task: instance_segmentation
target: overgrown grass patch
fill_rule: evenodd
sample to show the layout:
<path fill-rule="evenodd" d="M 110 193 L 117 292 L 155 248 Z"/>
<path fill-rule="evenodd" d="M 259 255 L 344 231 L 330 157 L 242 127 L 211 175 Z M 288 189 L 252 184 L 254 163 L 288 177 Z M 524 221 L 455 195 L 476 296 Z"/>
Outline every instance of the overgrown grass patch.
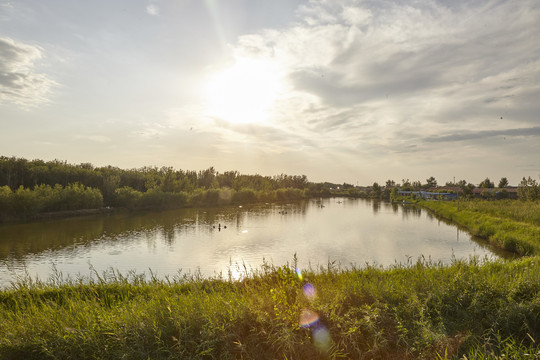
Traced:
<path fill-rule="evenodd" d="M 498 201 L 470 201 L 448 202 L 422 201 L 421 205 L 438 215 L 466 228 L 472 234 L 486 239 L 496 246 L 521 255 L 540 255 L 540 206 L 538 202 L 529 202 L 510 200 L 500 200 Z"/>
<path fill-rule="evenodd" d="M 540 258 L 532 257 L 508 262 L 487 263 L 477 258 L 455 262 L 450 266 L 424 261 L 385 268 L 371 266 L 360 268 L 340 268 L 335 266 L 299 271 L 293 266 L 276 267 L 268 265 L 238 281 L 185 276 L 170 281 L 135 277 L 104 277 L 96 281 L 62 281 L 18 283 L 13 289 L 0 290 L 0 359 L 76 358 L 81 359 L 305 359 L 349 358 L 354 359 L 374 359 L 493 358 L 509 351 L 538 353 L 540 334 Z"/>

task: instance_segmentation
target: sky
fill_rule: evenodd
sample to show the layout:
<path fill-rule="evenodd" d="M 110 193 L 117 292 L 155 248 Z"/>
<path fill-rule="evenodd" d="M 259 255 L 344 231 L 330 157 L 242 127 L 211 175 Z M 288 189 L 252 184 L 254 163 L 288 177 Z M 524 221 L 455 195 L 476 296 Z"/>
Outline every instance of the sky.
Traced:
<path fill-rule="evenodd" d="M 202 170 L 213 166 L 218 172 L 236 170 L 244 174 L 279 175 L 306 175 L 310 181 L 364 185 L 391 180 L 422 181 L 433 175 L 439 184 L 462 179 L 477 185 L 488 176 L 496 185 L 503 176 L 516 186 L 523 177 L 540 178 L 540 1 L 536 0 L 395 0 L 92 0 L 0 0 L 0 155 L 128 168 L 171 166 L 183 170 Z"/>

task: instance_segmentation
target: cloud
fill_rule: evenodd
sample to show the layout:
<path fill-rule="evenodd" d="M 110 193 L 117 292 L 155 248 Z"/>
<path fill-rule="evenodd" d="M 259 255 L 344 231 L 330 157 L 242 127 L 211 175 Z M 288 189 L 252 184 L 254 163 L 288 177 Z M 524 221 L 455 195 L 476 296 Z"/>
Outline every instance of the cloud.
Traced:
<path fill-rule="evenodd" d="M 382 143 L 392 139 L 402 141 L 404 134 L 433 137 L 450 124 L 458 131 L 485 126 L 486 120 L 506 115 L 503 121 L 495 121 L 495 130 L 509 128 L 508 121 L 524 127 L 538 125 L 538 104 L 531 99 L 540 95 L 540 77 L 540 43 L 535 40 L 540 28 L 537 18 L 540 14 L 540 7 L 535 1 L 525 1 L 521 7 L 510 1 L 483 1 L 473 4 L 464 1 L 415 3 L 350 0 L 337 1 L 313 0 L 297 9 L 298 21 L 288 28 L 264 31 L 240 37 L 235 47 L 236 54 L 270 57 L 285 69 L 292 93 L 288 103 L 282 101 L 280 113 L 288 113 L 287 124 L 301 126 L 303 131 L 334 132 L 339 129 L 348 137 L 356 136 L 361 140 L 368 131 Z"/>
<path fill-rule="evenodd" d="M 276 63 L 287 86 L 286 95 L 274 104 L 270 127 L 239 127 L 216 122 L 223 132 L 259 147 L 277 148 L 284 153 L 293 152 L 304 143 L 310 156 L 318 158 L 321 169 L 330 168 L 338 159 L 361 163 L 373 170 L 373 176 L 396 176 L 401 171 L 413 172 L 432 169 L 440 158 L 448 160 L 446 167 L 439 170 L 441 174 L 460 171 L 478 172 L 484 170 L 477 163 L 490 164 L 487 159 L 523 158 L 524 162 L 535 162 L 527 156 L 538 152 L 538 138 L 540 131 L 540 104 L 540 43 L 536 39 L 540 29 L 540 3 L 534 0 L 525 0 L 518 5 L 512 1 L 445 1 L 415 2 L 360 0 L 309 0 L 297 9 L 295 22 L 284 27 L 263 30 L 241 36 L 230 46 L 235 57 L 262 58 Z M 504 167 L 518 166 L 522 160 L 507 160 Z M 461 159 L 460 164 L 450 165 L 456 159 Z"/>
<path fill-rule="evenodd" d="M 494 137 L 540 137 L 540 126 L 535 127 L 525 128 L 508 129 L 502 130 L 493 130 L 471 131 L 458 133 L 426 138 L 425 141 L 430 142 L 451 142 L 458 141 L 471 140 L 484 139 Z"/>
<path fill-rule="evenodd" d="M 36 62 L 42 58 L 42 49 L 36 46 L 21 43 L 8 38 L 0 38 L 0 103 L 8 103 L 15 104 L 24 108 L 32 107 L 47 102 L 51 89 L 56 83 L 45 74 L 37 72 Z"/>
<path fill-rule="evenodd" d="M 156 5 L 154 1 L 152 1 L 147 5 L 146 10 L 146 12 L 150 15 L 154 16 L 158 16 L 160 14 L 160 10 L 159 6 Z"/>

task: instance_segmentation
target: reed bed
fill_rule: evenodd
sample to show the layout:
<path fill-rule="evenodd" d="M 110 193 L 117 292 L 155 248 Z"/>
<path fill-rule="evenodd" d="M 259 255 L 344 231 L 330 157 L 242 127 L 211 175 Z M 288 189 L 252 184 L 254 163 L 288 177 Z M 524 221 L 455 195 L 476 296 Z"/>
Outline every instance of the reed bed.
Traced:
<path fill-rule="evenodd" d="M 522 222 L 534 225 L 540 226 L 540 201 L 522 201 L 510 200 L 482 201 L 474 200 L 472 201 L 461 201 L 459 205 L 462 210 L 478 212 L 501 218 L 510 219 L 518 222 Z"/>
<path fill-rule="evenodd" d="M 446 202 L 438 201 L 420 201 L 421 206 L 430 210 L 437 215 L 464 227 L 474 235 L 486 239 L 494 245 L 503 249 L 522 255 L 540 255 L 540 202 L 530 201 L 503 200 L 493 201 L 473 201 Z"/>
<path fill-rule="evenodd" d="M 195 273 L 161 281 L 152 275 L 120 274 L 112 270 L 89 279 L 63 279 L 60 273 L 45 282 L 24 277 L 0 293 L 0 359 L 338 359 L 477 359 L 540 358 L 540 257 L 531 257 L 509 262 L 488 262 L 482 259 L 456 260 L 449 267 L 422 259 L 406 264 L 396 264 L 388 268 L 373 266 L 343 268 L 330 262 L 325 268 L 297 270 L 295 264 L 278 267 L 267 264 L 257 271 L 245 271 L 244 278 L 235 281 L 228 277 L 205 278 Z"/>

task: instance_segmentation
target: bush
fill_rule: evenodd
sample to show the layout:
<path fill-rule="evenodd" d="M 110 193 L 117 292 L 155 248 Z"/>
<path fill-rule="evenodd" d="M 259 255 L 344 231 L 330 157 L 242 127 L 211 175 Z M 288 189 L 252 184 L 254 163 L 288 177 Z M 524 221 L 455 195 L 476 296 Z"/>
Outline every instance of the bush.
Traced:
<path fill-rule="evenodd" d="M 5 215 L 9 214 L 12 210 L 11 209 L 11 199 L 12 193 L 11 189 L 7 186 L 3 186 L 1 187 L 0 188 L 0 215 Z"/>
<path fill-rule="evenodd" d="M 250 189 L 243 189 L 233 193 L 232 200 L 232 202 L 237 203 L 246 203 L 255 202 L 259 199 L 257 199 L 257 195 L 254 190 Z"/>
<path fill-rule="evenodd" d="M 115 190 L 114 202 L 115 206 L 122 207 L 131 208 L 129 209 L 135 208 L 140 206 L 141 200 L 143 196 L 143 193 L 132 188 L 128 186 L 124 186 L 126 187 L 119 188 Z"/>
<path fill-rule="evenodd" d="M 289 188 L 285 188 L 287 189 L 278 189 L 276 193 L 276 197 L 278 201 L 284 201 L 299 200 L 303 198 L 303 191 L 299 189 Z"/>

